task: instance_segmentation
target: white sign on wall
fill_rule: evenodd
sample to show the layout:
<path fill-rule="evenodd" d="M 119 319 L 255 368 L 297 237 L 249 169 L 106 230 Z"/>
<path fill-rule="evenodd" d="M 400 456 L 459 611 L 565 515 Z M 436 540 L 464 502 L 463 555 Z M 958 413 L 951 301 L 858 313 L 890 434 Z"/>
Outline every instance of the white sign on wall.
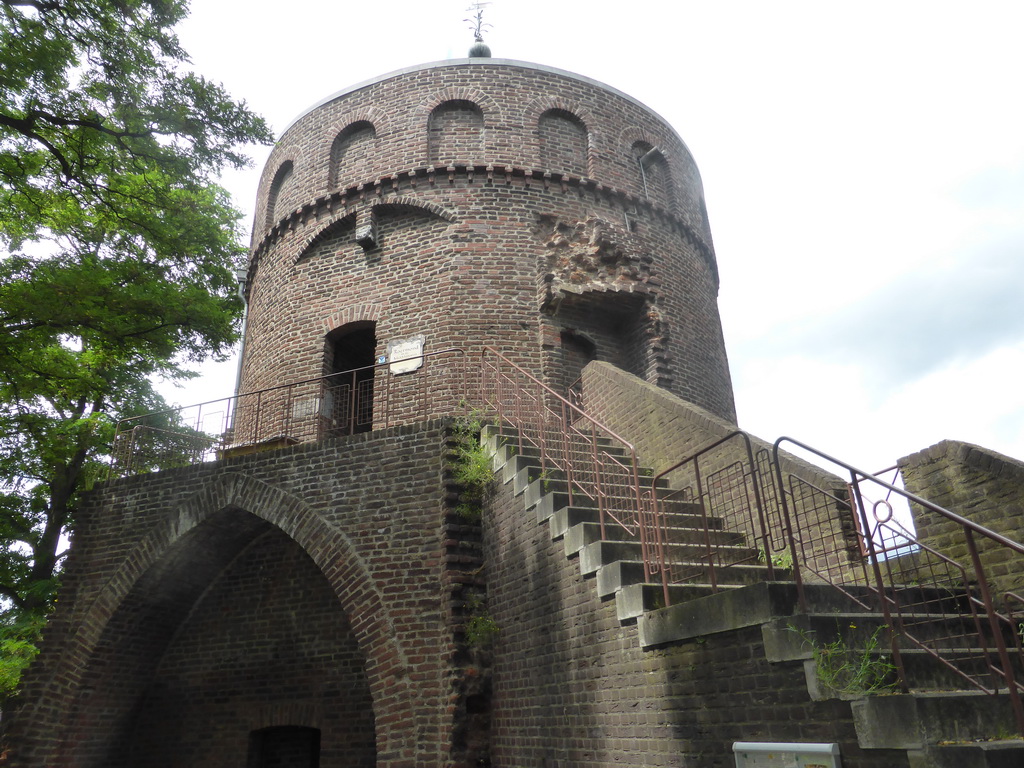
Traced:
<path fill-rule="evenodd" d="M 413 337 L 388 342 L 387 349 L 387 356 L 390 363 L 390 372 L 394 375 L 409 373 L 418 369 L 423 365 L 423 353 L 425 338 L 422 334 Z"/>

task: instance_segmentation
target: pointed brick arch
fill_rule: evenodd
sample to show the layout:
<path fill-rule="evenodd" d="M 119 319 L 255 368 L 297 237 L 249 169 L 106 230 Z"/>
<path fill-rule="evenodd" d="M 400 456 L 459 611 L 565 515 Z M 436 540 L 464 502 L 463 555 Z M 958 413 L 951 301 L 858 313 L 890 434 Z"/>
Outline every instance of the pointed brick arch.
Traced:
<path fill-rule="evenodd" d="M 366 659 L 366 673 L 373 699 L 379 767 L 401 765 L 399 757 L 415 751 L 413 708 L 414 696 L 407 673 L 408 657 L 396 636 L 385 598 L 350 539 L 343 531 L 328 523 L 298 496 L 239 472 L 225 472 L 208 477 L 198 490 L 174 508 L 163 523 L 149 532 L 138 544 L 81 614 L 74 642 L 69 645 L 52 674 L 52 679 L 79 679 L 81 670 L 87 669 L 108 625 L 143 577 L 162 567 L 177 545 L 217 515 L 229 510 L 244 512 L 281 530 L 309 555 L 333 589 L 349 619 L 358 644 Z"/>

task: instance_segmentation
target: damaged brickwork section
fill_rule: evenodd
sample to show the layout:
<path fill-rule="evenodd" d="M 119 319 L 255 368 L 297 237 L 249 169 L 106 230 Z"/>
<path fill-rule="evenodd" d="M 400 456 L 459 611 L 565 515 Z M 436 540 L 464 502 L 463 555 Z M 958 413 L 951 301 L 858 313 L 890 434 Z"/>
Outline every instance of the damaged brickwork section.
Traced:
<path fill-rule="evenodd" d="M 548 250 L 547 261 L 554 289 L 573 287 L 589 290 L 647 291 L 659 284 L 651 275 L 652 256 L 643 253 L 635 239 L 622 228 L 594 215 L 582 221 L 565 221 L 557 216 L 542 214 L 538 218 L 536 232 Z"/>

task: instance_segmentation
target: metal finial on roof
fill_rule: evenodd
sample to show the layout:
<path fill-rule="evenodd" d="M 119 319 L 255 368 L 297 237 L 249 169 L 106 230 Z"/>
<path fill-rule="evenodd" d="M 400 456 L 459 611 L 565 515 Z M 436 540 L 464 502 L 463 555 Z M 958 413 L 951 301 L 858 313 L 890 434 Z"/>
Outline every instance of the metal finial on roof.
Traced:
<path fill-rule="evenodd" d="M 473 30 L 475 43 L 469 51 L 469 58 L 487 58 L 491 57 L 491 53 L 490 49 L 483 41 L 483 30 L 492 26 L 488 23 L 483 22 L 483 11 L 491 2 L 479 1 L 473 3 L 467 10 L 473 14 L 471 17 L 463 20 L 470 23 L 470 28 Z"/>

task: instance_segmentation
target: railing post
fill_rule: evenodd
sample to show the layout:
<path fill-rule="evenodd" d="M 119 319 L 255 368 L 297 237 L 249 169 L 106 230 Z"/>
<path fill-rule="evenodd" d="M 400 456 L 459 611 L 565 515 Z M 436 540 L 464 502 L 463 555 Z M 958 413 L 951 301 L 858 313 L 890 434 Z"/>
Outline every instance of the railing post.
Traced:
<path fill-rule="evenodd" d="M 778 454 L 780 442 L 787 438 L 781 437 L 773 444 L 772 459 L 776 484 L 776 496 L 782 510 L 784 533 L 787 539 L 793 565 L 793 574 L 797 590 L 798 602 L 801 612 L 807 612 L 807 603 L 803 585 L 800 560 L 796 545 L 796 538 L 787 500 L 786 491 Z"/>
<path fill-rule="evenodd" d="M 1000 662 L 1002 676 L 1010 697 L 1019 732 L 1024 736 L 1024 708 L 1015 674 L 1009 656 L 1005 640 L 996 613 L 988 583 L 972 531 L 968 528 L 964 528 L 966 541 L 991 632 L 993 637 Z"/>
<path fill-rule="evenodd" d="M 713 550 L 711 543 L 709 526 L 707 512 L 700 471 L 699 460 L 695 457 L 694 465 L 695 488 L 701 511 L 707 557 L 709 579 L 710 579 L 713 594 L 717 592 L 717 574 L 715 570 Z"/>
<path fill-rule="evenodd" d="M 865 527 L 868 555 L 882 613 L 888 630 L 890 650 L 903 691 L 908 690 L 908 681 L 897 637 L 900 632 L 893 619 L 891 606 L 895 606 L 902 624 L 902 612 L 895 590 L 891 597 L 887 593 L 879 564 L 879 557 L 875 547 L 874 530 L 868 522 L 866 507 L 856 474 L 853 470 L 849 470 L 854 497 L 853 501 L 859 512 Z"/>

